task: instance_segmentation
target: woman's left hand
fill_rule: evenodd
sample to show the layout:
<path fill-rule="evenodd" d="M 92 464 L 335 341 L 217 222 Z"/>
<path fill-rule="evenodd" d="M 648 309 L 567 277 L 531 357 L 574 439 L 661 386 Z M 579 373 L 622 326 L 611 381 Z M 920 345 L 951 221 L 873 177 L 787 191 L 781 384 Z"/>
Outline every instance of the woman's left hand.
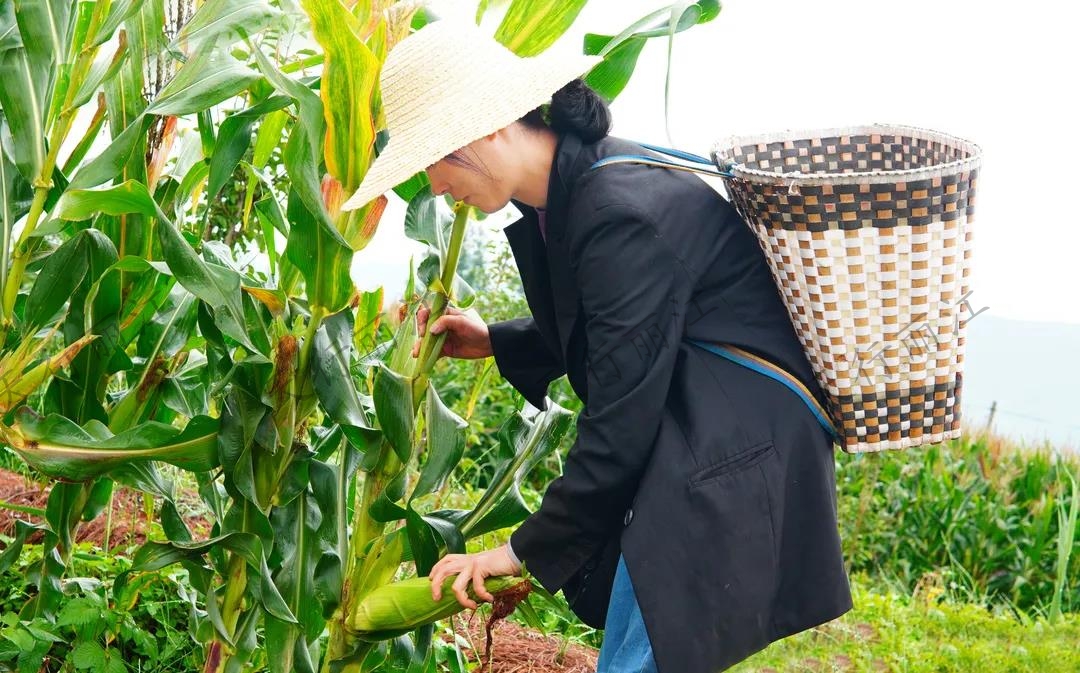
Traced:
<path fill-rule="evenodd" d="M 475 595 L 489 603 L 495 599 L 487 590 L 484 583 L 484 578 L 519 574 L 520 568 L 511 560 L 505 545 L 498 548 L 470 554 L 449 554 L 436 563 L 429 574 L 433 600 L 440 600 L 443 581 L 450 575 L 459 575 L 451 587 L 459 603 L 466 608 L 476 609 L 479 605 L 469 597 L 466 590 L 468 583 L 472 582 Z"/>

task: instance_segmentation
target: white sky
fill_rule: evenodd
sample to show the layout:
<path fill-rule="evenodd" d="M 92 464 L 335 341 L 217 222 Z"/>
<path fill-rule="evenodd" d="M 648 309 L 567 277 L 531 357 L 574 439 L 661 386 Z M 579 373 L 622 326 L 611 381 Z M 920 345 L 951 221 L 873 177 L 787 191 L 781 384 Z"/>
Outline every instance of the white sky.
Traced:
<path fill-rule="evenodd" d="M 719 18 L 676 36 L 671 94 L 671 141 L 675 147 L 706 154 L 714 141 L 729 135 L 793 128 L 817 128 L 881 122 L 923 126 L 976 141 L 985 151 L 977 196 L 972 285 L 972 304 L 1000 317 L 1080 323 L 1080 229 L 1074 204 L 1073 163 L 1080 155 L 1074 100 L 1079 62 L 1075 31 L 1080 13 L 1073 4 L 1038 0 L 1020 5 L 971 0 L 907 0 L 900 2 L 853 0 L 726 0 Z M 632 81 L 612 106 L 616 136 L 665 145 L 663 94 L 667 40 L 655 39 L 644 49 Z M 390 211 L 370 248 L 358 256 L 355 276 L 363 286 L 378 277 L 392 296 L 414 246 L 399 234 L 400 217 Z M 655 0 L 591 0 L 565 38 L 567 45 L 579 45 L 584 32 L 616 33 L 635 20 L 668 3 Z M 436 1 L 436 7 L 467 6 L 470 13 L 476 2 Z"/>

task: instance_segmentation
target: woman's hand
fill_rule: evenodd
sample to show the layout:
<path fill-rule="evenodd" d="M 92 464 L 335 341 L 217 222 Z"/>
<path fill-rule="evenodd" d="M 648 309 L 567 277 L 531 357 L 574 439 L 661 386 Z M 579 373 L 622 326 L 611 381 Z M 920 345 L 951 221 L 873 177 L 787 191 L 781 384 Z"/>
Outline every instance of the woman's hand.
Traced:
<path fill-rule="evenodd" d="M 452 589 L 459 603 L 466 608 L 476 609 L 479 605 L 469 597 L 466 589 L 471 580 L 475 595 L 487 602 L 491 602 L 495 599 L 487 590 L 484 583 L 484 578 L 519 574 L 520 569 L 509 556 L 506 545 L 502 545 L 498 548 L 471 554 L 449 554 L 436 563 L 429 574 L 433 600 L 440 600 L 443 581 L 450 575 L 458 574 L 457 579 L 453 582 Z"/>
<path fill-rule="evenodd" d="M 447 332 L 440 355 L 464 359 L 477 359 L 491 356 L 493 353 L 487 326 L 474 312 L 465 312 L 453 307 L 447 307 L 445 313 L 431 325 L 433 336 L 445 331 Z M 428 319 L 430 312 L 429 307 L 421 307 L 417 312 L 418 330 L 421 337 L 426 333 Z M 421 339 L 417 339 L 412 348 L 412 357 L 418 357 Z"/>

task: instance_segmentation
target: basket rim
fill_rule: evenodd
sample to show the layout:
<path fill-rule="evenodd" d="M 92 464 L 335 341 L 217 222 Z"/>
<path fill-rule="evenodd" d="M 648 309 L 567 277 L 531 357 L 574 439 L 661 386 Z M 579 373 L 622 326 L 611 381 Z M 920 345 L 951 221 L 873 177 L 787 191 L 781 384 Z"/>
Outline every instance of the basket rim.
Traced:
<path fill-rule="evenodd" d="M 785 130 L 763 133 L 729 136 L 714 143 L 710 151 L 710 156 L 716 165 L 749 182 L 773 184 L 816 186 L 827 184 L 876 184 L 932 178 L 970 170 L 981 166 L 982 148 L 975 143 L 947 133 L 910 125 L 874 123 L 841 127 Z M 747 168 L 741 163 L 724 163 L 730 161 L 725 153 L 735 146 L 793 140 L 838 136 L 868 134 L 900 134 L 915 138 L 948 144 L 967 152 L 967 157 L 927 167 L 909 169 L 836 173 L 804 173 L 796 171 L 787 173 Z"/>

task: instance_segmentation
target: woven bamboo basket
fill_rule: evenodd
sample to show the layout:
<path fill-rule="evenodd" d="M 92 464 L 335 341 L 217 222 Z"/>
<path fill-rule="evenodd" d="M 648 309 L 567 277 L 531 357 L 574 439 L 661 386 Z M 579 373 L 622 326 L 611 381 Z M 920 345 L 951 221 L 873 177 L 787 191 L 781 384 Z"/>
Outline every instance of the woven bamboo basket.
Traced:
<path fill-rule="evenodd" d="M 914 447 L 953 439 L 960 435 L 965 329 L 971 314 L 969 278 L 972 252 L 972 223 L 981 150 L 973 143 L 935 131 L 902 126 L 870 126 L 730 138 L 713 146 L 712 161 L 731 175 L 724 182 L 739 212 L 757 236 L 801 342 L 827 398 L 843 451 L 863 452 Z"/>

